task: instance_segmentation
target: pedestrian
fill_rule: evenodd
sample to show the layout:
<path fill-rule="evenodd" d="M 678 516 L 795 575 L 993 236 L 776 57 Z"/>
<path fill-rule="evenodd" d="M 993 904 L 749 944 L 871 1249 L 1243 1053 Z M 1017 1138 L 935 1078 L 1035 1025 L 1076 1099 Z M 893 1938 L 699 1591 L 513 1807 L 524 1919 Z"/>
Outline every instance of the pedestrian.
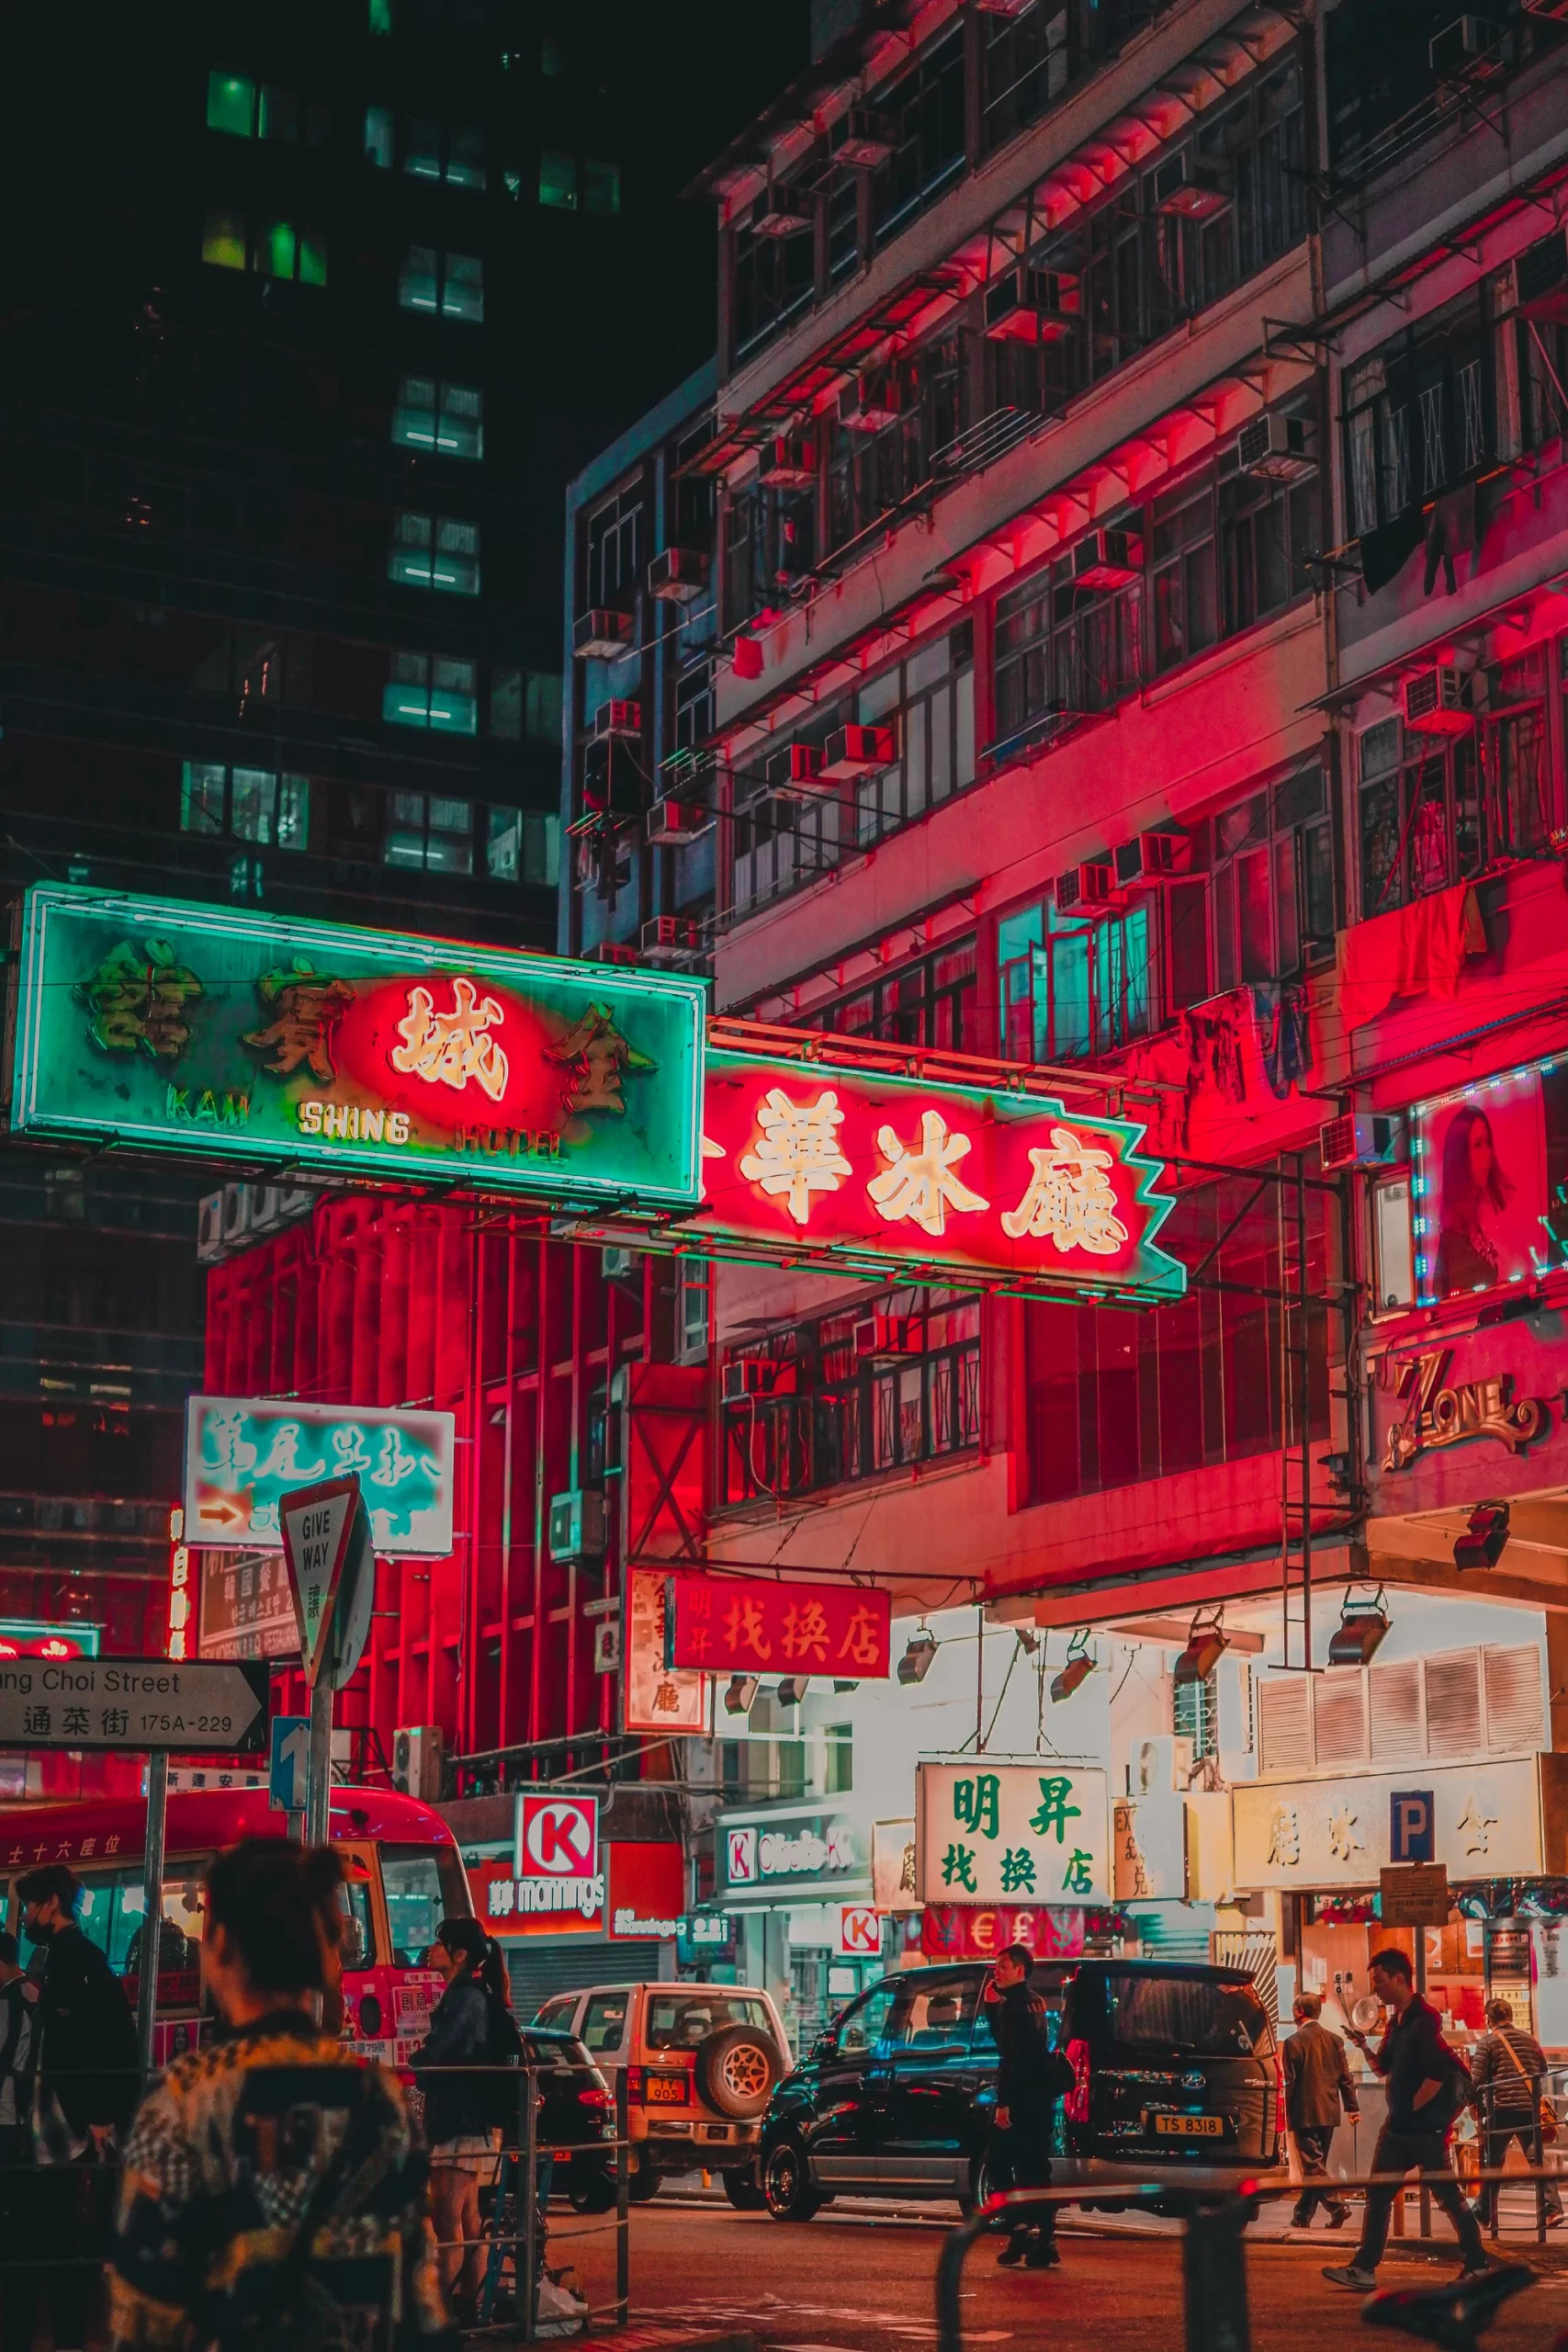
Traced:
<path fill-rule="evenodd" d="M 1342 2228 L 1349 2217 L 1349 2205 L 1325 2186 L 1330 2144 L 1341 2116 L 1354 2117 L 1359 2112 L 1343 2041 L 1320 2023 L 1321 2001 L 1316 1995 L 1300 1994 L 1292 2006 L 1297 2031 L 1286 2041 L 1283 2052 L 1287 2120 L 1300 2160 L 1303 2185 L 1292 2215 L 1292 2226 L 1307 2228 L 1320 2201 L 1326 2208 L 1330 2229 Z"/>
<path fill-rule="evenodd" d="M 1482 2275 L 1488 2267 L 1479 2225 L 1449 2165 L 1447 2140 L 1454 2120 L 1472 2097 L 1468 2070 L 1444 2041 L 1436 2011 L 1414 1990 L 1412 1963 L 1403 1951 L 1390 1947 L 1374 1953 L 1369 1964 L 1370 1990 L 1393 2013 L 1380 2049 L 1372 2052 L 1364 2035 L 1352 2027 L 1349 2034 L 1387 2085 L 1387 2116 L 1374 2149 L 1372 2174 L 1396 2177 L 1367 2189 L 1360 2243 L 1349 2265 L 1325 2267 L 1322 2275 L 1332 2282 L 1365 2291 L 1375 2285 L 1375 2272 L 1385 2248 L 1393 2205 L 1404 2177 L 1413 2169 L 1435 2177 L 1430 2194 L 1453 2224 L 1462 2256 L 1461 2281 Z"/>
<path fill-rule="evenodd" d="M 480 2191 L 498 2178 L 503 2102 L 515 2106 L 515 2086 L 507 2086 L 492 2070 L 515 2061 L 521 2042 L 510 2012 L 506 1974 L 499 1951 L 477 1918 L 451 1917 L 442 1920 L 425 1962 L 445 1976 L 446 1988 L 431 2017 L 429 2031 L 412 2058 L 425 2099 L 425 2138 L 432 2164 L 432 2196 L 442 2269 L 449 2301 L 467 2324 L 473 2323 L 482 2276 Z"/>
<path fill-rule="evenodd" d="M 346 2343 L 375 2352 L 458 2352 L 443 2304 L 424 2194 L 429 2166 L 415 2148 L 399 2079 L 321 2030 L 313 2014 L 328 1976 L 321 1890 L 338 1860 L 280 1838 L 254 1838 L 218 1856 L 208 1872 L 201 1973 L 229 2035 L 176 2058 L 142 2102 L 129 2136 L 111 2270 L 111 2340 L 116 2352 L 172 2352 L 197 2346 L 218 2352 L 307 2352 Z"/>
<path fill-rule="evenodd" d="M 1536 2167 L 1541 2165 L 1540 2111 L 1547 2062 L 1538 2041 L 1513 2022 L 1512 2006 L 1506 2000 L 1495 1999 L 1486 2006 L 1489 2030 L 1474 2050 L 1470 2063 L 1481 2132 L 1482 2174 L 1502 2170 L 1510 2143 L 1517 2139 L 1527 2162 Z M 1495 2235 L 1501 2181 L 1483 2177 L 1475 2210 L 1477 2219 L 1489 2235 Z M 1563 2199 L 1554 2180 L 1544 2186 L 1547 2226 L 1561 2226 L 1564 2217 Z"/>
<path fill-rule="evenodd" d="M 1044 2004 L 1032 1996 L 1030 1985 L 1032 1954 L 1026 1945 L 1015 1942 L 1007 1948 L 995 1965 L 987 1998 L 994 1999 L 992 2023 L 998 2053 L 995 2110 L 987 2150 L 987 2166 L 992 2191 L 1048 2187 L 1051 2177 L 1052 2110 L 1055 2101 L 1071 2083 L 1071 2069 L 1047 2046 Z M 1038 2221 L 1012 2225 L 998 2264 L 1043 2269 L 1059 2264 L 1055 2208 L 1044 2206 Z"/>
<path fill-rule="evenodd" d="M 45 2272 L 56 2346 L 83 2346 L 99 2289 L 99 2267 L 107 2238 L 115 2195 L 116 2137 L 134 2111 L 140 2083 L 135 2024 L 122 1981 L 77 1922 L 82 1883 L 66 1864 L 55 1862 L 22 1873 L 16 1882 L 25 1939 L 44 1953 L 38 2007 L 39 2051 L 35 2100 L 37 2243 Z"/>
<path fill-rule="evenodd" d="M 37 2173 L 34 2166 L 31 2115 L 38 2038 L 37 2022 L 38 1986 L 18 1965 L 17 1938 L 0 1931 L 0 2244 L 6 2247 L 9 2260 L 0 2326 L 0 2345 L 6 2352 L 28 2352 L 32 2341 L 40 2273 L 38 2262 Z"/>

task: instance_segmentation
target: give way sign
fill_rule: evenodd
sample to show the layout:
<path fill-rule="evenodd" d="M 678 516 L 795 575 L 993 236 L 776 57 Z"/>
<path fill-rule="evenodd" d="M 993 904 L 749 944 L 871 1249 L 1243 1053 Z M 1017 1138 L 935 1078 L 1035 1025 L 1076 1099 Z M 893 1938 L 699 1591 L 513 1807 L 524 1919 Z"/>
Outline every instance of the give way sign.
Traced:
<path fill-rule="evenodd" d="M 516 1817 L 514 1871 L 516 1878 L 592 1879 L 598 1871 L 598 1796 L 575 1792 L 557 1794 L 518 1792 Z"/>

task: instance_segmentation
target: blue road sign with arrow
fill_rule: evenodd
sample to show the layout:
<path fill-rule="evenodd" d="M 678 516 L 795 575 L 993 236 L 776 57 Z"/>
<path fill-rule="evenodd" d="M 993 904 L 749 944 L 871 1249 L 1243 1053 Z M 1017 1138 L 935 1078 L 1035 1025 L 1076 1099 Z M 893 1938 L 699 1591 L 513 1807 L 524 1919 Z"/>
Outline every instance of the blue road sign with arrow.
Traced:
<path fill-rule="evenodd" d="M 306 1805 L 310 1741 L 310 1718 L 302 1715 L 279 1715 L 272 1719 L 270 1730 L 269 1805 L 289 1812 L 304 1812 Z"/>

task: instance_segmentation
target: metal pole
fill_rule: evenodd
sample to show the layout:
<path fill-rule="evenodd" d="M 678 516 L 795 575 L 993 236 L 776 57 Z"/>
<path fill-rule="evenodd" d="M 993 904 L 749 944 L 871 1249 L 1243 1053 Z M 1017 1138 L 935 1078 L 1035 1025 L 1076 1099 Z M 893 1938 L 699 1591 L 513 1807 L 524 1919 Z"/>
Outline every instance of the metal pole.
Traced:
<path fill-rule="evenodd" d="M 1425 1927 L 1418 1925 L 1414 1928 L 1416 1981 L 1416 1989 L 1418 1996 L 1424 1996 L 1427 1989 L 1427 1974 Z M 1418 2198 L 1419 2234 L 1422 2239 L 1428 2239 L 1432 2235 L 1430 2191 L 1423 2177 Z"/>
<path fill-rule="evenodd" d="M 152 2074 L 162 1913 L 162 1885 L 164 1862 L 169 1751 L 156 1748 L 149 1754 L 148 1764 L 143 1876 L 143 1905 L 138 2016 L 138 2060 L 144 2080 Z"/>
<path fill-rule="evenodd" d="M 1307 1260 L 1306 1197 L 1303 1156 L 1298 1153 L 1296 1159 L 1297 1311 L 1299 1317 L 1298 1354 L 1299 1371 L 1297 1407 L 1300 1416 L 1301 1539 L 1303 1626 L 1303 1667 L 1309 1674 L 1313 1668 L 1312 1592 L 1312 1537 L 1310 1407 L 1310 1297 Z"/>
<path fill-rule="evenodd" d="M 532 2343 L 536 2332 L 536 2246 L 539 2218 L 537 2211 L 536 2086 L 531 2066 L 525 2069 L 522 2095 L 522 2122 L 518 2201 L 522 2220 L 521 2245 L 517 2250 L 516 2303 L 523 2321 L 523 2339 Z"/>
<path fill-rule="evenodd" d="M 976 1722 L 976 1754 L 984 1752 L 984 1604 L 976 1604 L 977 1640 Z"/>
<path fill-rule="evenodd" d="M 305 1840 L 308 1845 L 325 1845 L 330 1836 L 331 1749 L 333 1692 L 324 1666 L 311 1690 Z"/>
<path fill-rule="evenodd" d="M 615 2071 L 616 2179 L 616 2327 L 626 2327 L 629 2323 L 629 2135 L 628 2069 L 624 2064 Z"/>

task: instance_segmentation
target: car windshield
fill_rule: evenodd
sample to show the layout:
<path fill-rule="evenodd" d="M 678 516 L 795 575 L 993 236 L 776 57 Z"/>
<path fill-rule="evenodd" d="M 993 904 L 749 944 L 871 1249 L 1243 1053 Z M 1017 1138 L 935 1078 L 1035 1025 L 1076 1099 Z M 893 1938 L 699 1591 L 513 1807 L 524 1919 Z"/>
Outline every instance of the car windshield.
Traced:
<path fill-rule="evenodd" d="M 772 2022 L 765 2003 L 760 1998 L 725 1995 L 719 1988 L 705 1988 L 697 1993 L 649 1995 L 645 2032 L 646 2045 L 653 2051 L 694 2050 L 712 2033 L 738 2024 L 770 2030 Z"/>
<path fill-rule="evenodd" d="M 1110 1972 L 1081 1974 L 1072 1987 L 1074 2030 L 1097 2018 L 1107 2038 L 1120 2045 L 1178 2050 L 1199 2056 L 1268 2056 L 1274 2049 L 1269 2017 L 1257 1992 L 1248 1985 L 1180 1977 Z"/>
<path fill-rule="evenodd" d="M 623 2041 L 625 2026 L 631 1997 L 630 1992 L 593 1995 L 587 2003 L 583 2022 L 582 2038 L 590 2052 L 600 2052 L 619 2050 Z"/>
<path fill-rule="evenodd" d="M 460 1861 L 453 1849 L 433 1846 L 386 1844 L 380 1848 L 383 1883 L 392 1946 L 392 1965 L 403 1967 L 422 1965 L 443 1917 L 466 1915 L 469 1909 Z"/>

